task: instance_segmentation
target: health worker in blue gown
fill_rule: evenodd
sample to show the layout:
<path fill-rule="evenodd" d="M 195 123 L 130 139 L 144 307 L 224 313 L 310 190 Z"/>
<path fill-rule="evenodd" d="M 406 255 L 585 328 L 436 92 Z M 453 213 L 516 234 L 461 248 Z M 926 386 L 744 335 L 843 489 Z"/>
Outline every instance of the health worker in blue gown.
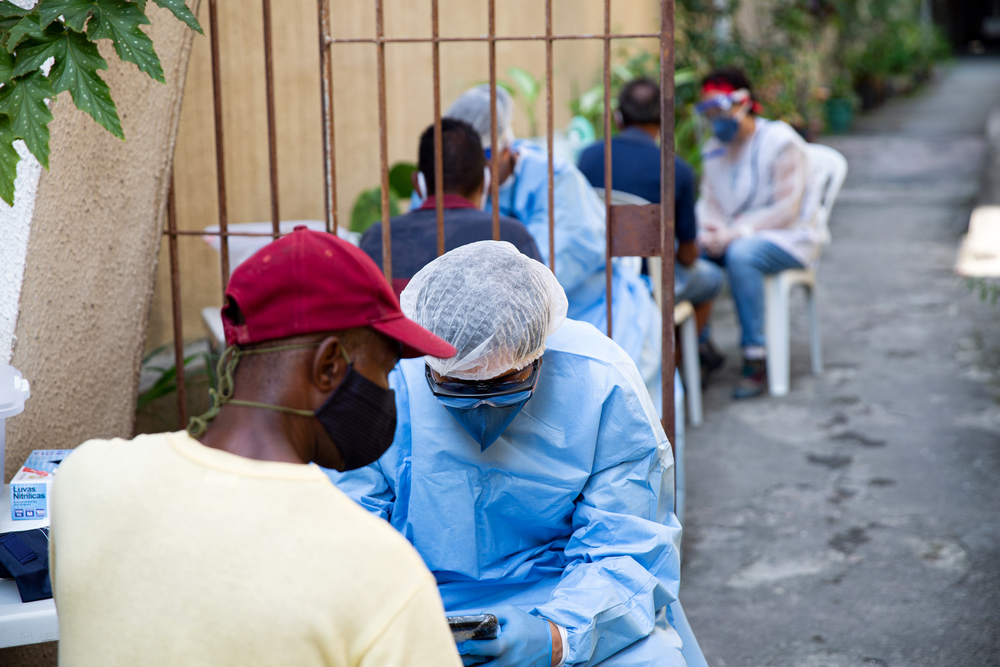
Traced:
<path fill-rule="evenodd" d="M 555 272 L 568 298 L 568 317 L 590 323 L 607 333 L 606 244 L 605 208 L 588 181 L 572 162 L 556 156 L 554 160 L 554 202 Z M 521 221 L 532 235 L 545 263 L 549 263 L 548 199 L 548 154 L 535 143 L 514 139 L 513 126 L 514 101 L 505 89 L 497 88 L 497 130 L 500 149 L 499 193 L 500 213 Z M 637 365 L 658 410 L 661 403 L 661 316 L 645 280 L 640 274 L 641 263 L 616 259 L 613 263 L 612 289 L 613 337 Z M 489 85 L 481 85 L 464 92 L 446 112 L 444 116 L 468 122 L 479 134 L 488 157 L 491 153 Z"/>
<path fill-rule="evenodd" d="M 405 314 L 458 348 L 455 358 L 403 360 L 389 378 L 397 401 L 397 424 L 393 446 L 372 466 L 346 473 L 329 472 L 337 486 L 369 510 L 383 517 L 412 542 L 435 577 L 448 615 L 494 613 L 502 623 L 499 639 L 464 642 L 458 646 L 466 665 L 483 664 L 500 667 L 685 665 L 680 640 L 663 610 L 678 596 L 680 526 L 673 512 L 673 463 L 670 446 L 635 365 L 622 349 L 590 324 L 566 319 L 567 297 L 549 270 L 505 242 L 483 241 L 457 248 L 431 262 L 414 277 L 400 298 Z"/>

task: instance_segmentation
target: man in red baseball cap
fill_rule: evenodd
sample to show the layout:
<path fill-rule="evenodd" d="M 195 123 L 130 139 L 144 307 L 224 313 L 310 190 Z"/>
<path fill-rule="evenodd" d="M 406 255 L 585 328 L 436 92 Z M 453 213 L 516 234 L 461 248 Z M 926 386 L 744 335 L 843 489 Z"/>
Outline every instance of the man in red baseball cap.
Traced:
<path fill-rule="evenodd" d="M 60 658 L 68 664 L 133 664 L 460 665 L 433 577 L 405 539 L 336 489 L 316 464 L 347 471 L 373 463 L 391 444 L 396 424 L 394 396 L 387 375 L 401 357 L 455 355 L 455 348 L 402 315 L 397 299 L 371 258 L 335 236 L 300 228 L 258 251 L 232 274 L 223 311 L 227 348 L 219 364 L 219 383 L 210 412 L 192 421 L 190 432 L 138 436 L 133 440 L 90 440 L 65 460 L 55 478 L 52 500 L 51 578 L 60 618 Z"/>

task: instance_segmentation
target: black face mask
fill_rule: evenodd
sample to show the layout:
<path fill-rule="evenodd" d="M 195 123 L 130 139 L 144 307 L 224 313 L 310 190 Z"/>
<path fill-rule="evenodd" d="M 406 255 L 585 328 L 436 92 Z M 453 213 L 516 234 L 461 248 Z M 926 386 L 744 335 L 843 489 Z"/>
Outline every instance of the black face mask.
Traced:
<path fill-rule="evenodd" d="M 395 391 L 380 387 L 356 371 L 345 349 L 341 345 L 340 350 L 349 367 L 341 383 L 318 410 L 312 411 L 250 401 L 233 399 L 233 375 L 240 357 L 249 354 L 261 354 L 316 347 L 319 343 L 305 344 L 278 346 L 253 350 L 239 350 L 234 346 L 228 347 L 218 362 L 219 390 L 209 389 L 214 404 L 203 416 L 191 418 L 188 431 L 192 437 L 199 437 L 206 429 L 208 424 L 218 413 L 222 406 L 228 404 L 267 409 L 318 419 L 338 449 L 343 466 L 338 468 L 334 459 L 317 451 L 313 462 L 322 467 L 335 469 L 341 472 L 362 468 L 378 460 L 392 444 L 396 425 Z"/>
<path fill-rule="evenodd" d="M 394 390 L 383 389 L 354 370 L 352 364 L 337 389 L 314 414 L 338 449 L 344 466 L 339 468 L 330 460 L 317 458 L 313 461 L 321 467 L 334 468 L 342 472 L 365 467 L 377 461 L 392 444 L 396 425 L 396 407 Z"/>

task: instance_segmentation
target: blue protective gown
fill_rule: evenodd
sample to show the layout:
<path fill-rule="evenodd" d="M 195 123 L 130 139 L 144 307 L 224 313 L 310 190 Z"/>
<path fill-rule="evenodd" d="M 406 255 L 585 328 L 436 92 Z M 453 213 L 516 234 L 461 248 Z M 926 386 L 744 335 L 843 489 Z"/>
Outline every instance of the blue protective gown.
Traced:
<path fill-rule="evenodd" d="M 607 332 L 607 298 L 605 264 L 606 233 L 605 208 L 586 178 L 573 163 L 557 156 L 554 160 L 554 180 L 556 277 L 566 292 L 569 303 L 567 317 L 591 323 L 603 332 Z M 612 284 L 613 338 L 635 362 L 659 411 L 661 352 L 661 316 L 645 280 L 640 276 L 636 264 L 630 268 L 617 259 L 613 264 Z M 499 188 L 500 212 L 523 222 L 535 240 L 544 263 L 549 264 L 548 201 L 548 154 L 531 141 L 517 140 L 510 148 L 518 154 L 514 172 Z"/>
<path fill-rule="evenodd" d="M 554 177 L 556 277 L 567 294 L 569 318 L 589 322 L 603 332 L 607 332 L 607 300 L 605 262 L 606 235 L 605 208 L 586 178 L 573 163 L 557 156 L 554 160 Z M 661 406 L 661 316 L 646 282 L 639 274 L 637 266 L 615 261 L 612 274 L 613 338 L 635 362 L 659 412 Z M 531 141 L 517 140 L 510 146 L 518 155 L 514 172 L 499 188 L 500 213 L 521 221 L 533 236 L 544 264 L 549 265 L 548 206 L 548 154 Z M 415 209 L 422 201 L 414 191 L 411 203 Z"/>
<path fill-rule="evenodd" d="M 668 442 L 634 365 L 617 345 L 587 323 L 568 321 L 548 339 L 536 391 L 501 437 L 484 451 L 429 392 L 421 359 L 404 360 L 390 376 L 397 402 L 397 428 L 393 444 L 376 464 L 349 473 L 329 473 L 336 484 L 366 508 L 383 517 L 412 542 L 436 578 L 448 614 L 476 613 L 509 603 L 568 628 L 567 664 L 604 665 L 684 665 L 678 636 L 658 612 L 678 596 L 680 527 L 673 513 L 673 462 Z"/>

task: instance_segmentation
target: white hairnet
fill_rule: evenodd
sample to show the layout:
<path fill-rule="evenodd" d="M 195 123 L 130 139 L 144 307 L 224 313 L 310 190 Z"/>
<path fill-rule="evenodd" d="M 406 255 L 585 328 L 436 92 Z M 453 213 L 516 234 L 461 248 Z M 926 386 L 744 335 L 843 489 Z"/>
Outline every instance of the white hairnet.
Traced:
<path fill-rule="evenodd" d="M 470 124 L 480 136 L 484 151 L 491 148 L 491 130 L 490 85 L 482 84 L 468 90 L 458 97 L 443 116 L 464 121 Z M 514 141 L 513 124 L 514 105 L 510 93 L 501 86 L 497 86 L 497 134 L 500 151 Z"/>
<path fill-rule="evenodd" d="M 440 374 L 464 380 L 486 380 L 524 367 L 543 355 L 547 337 L 556 331 L 566 318 L 568 302 L 564 291 L 548 268 L 522 254 L 509 242 L 481 241 L 456 248 L 428 264 L 414 276 L 400 296 L 403 314 L 457 347 L 458 354 L 450 359 L 424 358 L 428 365 Z"/>

